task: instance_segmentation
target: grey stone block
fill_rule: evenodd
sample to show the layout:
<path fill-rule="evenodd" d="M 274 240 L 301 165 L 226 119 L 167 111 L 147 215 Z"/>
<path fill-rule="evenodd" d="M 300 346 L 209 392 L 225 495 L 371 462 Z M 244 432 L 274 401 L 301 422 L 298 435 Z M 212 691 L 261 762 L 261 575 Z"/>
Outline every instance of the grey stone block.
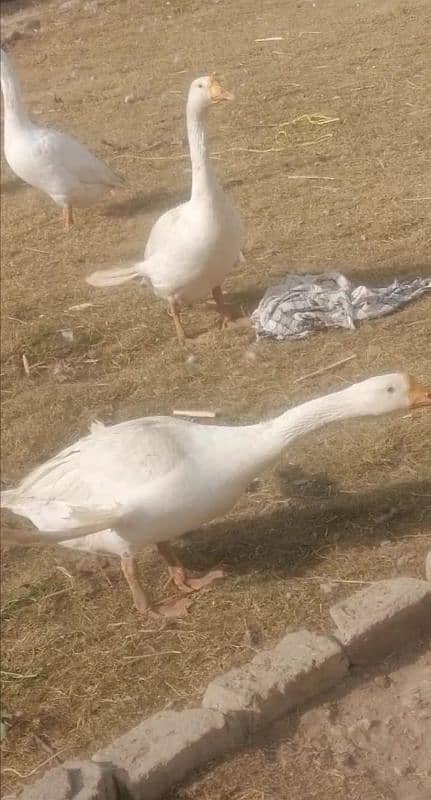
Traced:
<path fill-rule="evenodd" d="M 119 800 L 118 785 L 121 785 L 121 780 L 116 783 L 113 778 L 111 765 L 98 765 L 88 761 L 70 761 L 49 771 L 39 780 L 30 786 L 25 787 L 17 800 Z"/>
<path fill-rule="evenodd" d="M 19 800 L 71 800 L 71 790 L 68 773 L 60 766 L 46 772 L 41 778 L 31 785 L 24 788 L 19 796 Z"/>
<path fill-rule="evenodd" d="M 70 789 L 70 800 L 117 800 L 119 795 L 118 792 L 118 785 L 121 784 L 121 775 L 119 781 L 115 781 L 112 774 L 112 766 L 109 764 L 98 764 L 88 761 L 72 761 L 63 763 L 63 768 L 67 771 Z"/>
<path fill-rule="evenodd" d="M 431 632 L 431 587 L 428 582 L 409 578 L 397 578 L 378 582 L 333 605 L 330 609 L 330 614 L 337 628 L 336 635 L 345 648 L 349 658 L 353 664 L 366 664 L 373 663 L 391 653 L 402 650 L 408 639 L 430 636 Z"/>
<path fill-rule="evenodd" d="M 207 688 L 203 701 L 204 708 L 212 708 L 227 714 L 240 714 L 250 731 L 271 721 L 335 684 L 348 672 L 348 661 L 339 644 L 335 640 L 304 630 L 296 632 L 287 634 L 273 649 L 263 651 L 255 656 L 249 664 L 232 670 L 217 677 Z"/>
<path fill-rule="evenodd" d="M 234 748 L 243 740 L 241 728 L 228 724 L 222 715 L 214 711 L 199 708 L 180 711 L 170 711 L 157 714 L 147 719 L 114 742 L 93 756 L 94 762 L 109 762 L 122 784 L 125 773 L 127 776 L 125 786 L 132 800 L 157 800 L 174 785 L 182 780 L 188 773 Z"/>

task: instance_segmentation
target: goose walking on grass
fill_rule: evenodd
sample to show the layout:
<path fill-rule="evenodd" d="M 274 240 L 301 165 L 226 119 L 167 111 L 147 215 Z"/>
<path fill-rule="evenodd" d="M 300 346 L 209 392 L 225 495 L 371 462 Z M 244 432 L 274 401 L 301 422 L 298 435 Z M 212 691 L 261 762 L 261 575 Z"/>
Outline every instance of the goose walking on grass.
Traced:
<path fill-rule="evenodd" d="M 191 196 L 188 201 L 168 211 L 157 220 L 150 233 L 142 260 L 128 266 L 96 271 L 87 278 L 88 283 L 97 287 L 115 286 L 137 278 L 148 284 L 156 296 L 164 299 L 168 302 L 180 343 L 184 345 L 185 337 L 180 318 L 180 306 L 202 299 L 212 293 L 220 315 L 222 328 L 230 321 L 224 303 L 222 283 L 237 262 L 243 260 L 241 249 L 243 237 L 243 226 L 239 215 L 222 189 L 209 158 L 206 129 L 206 117 L 208 108 L 233 99 L 233 95 L 222 87 L 213 74 L 193 80 L 189 90 L 187 105 L 187 127 L 192 169 L 192 181 Z"/>
<path fill-rule="evenodd" d="M 275 462 L 294 439 L 329 423 L 353 417 L 371 417 L 399 410 L 431 405 L 431 391 L 404 374 L 396 373 L 372 378 L 290 409 L 272 420 L 249 426 L 207 426 L 168 417 L 141 418 L 106 427 L 96 422 L 89 434 L 30 473 L 17 488 L 1 492 L 1 505 L 30 520 L 38 530 L 9 533 L 9 537 L 26 544 L 60 544 L 82 550 L 119 556 L 136 608 L 143 613 L 151 611 L 168 616 L 185 616 L 189 602 L 187 597 L 157 606 L 151 604 L 139 580 L 135 556 L 145 545 L 154 544 L 167 562 L 171 578 L 177 587 L 186 593 L 199 589 L 222 577 L 222 570 L 215 570 L 200 578 L 191 577 L 172 551 L 170 541 L 228 512 L 252 480 Z"/>
<path fill-rule="evenodd" d="M 64 227 L 67 231 L 73 223 L 73 208 L 90 206 L 101 199 L 106 192 L 124 184 L 124 179 L 117 175 L 102 161 L 96 157 L 75 139 L 67 135 L 34 123 L 29 119 L 22 98 L 18 81 L 6 52 L 1 48 L 1 85 L 4 102 L 4 148 L 6 160 L 13 172 L 25 182 L 49 195 L 63 210 Z"/>

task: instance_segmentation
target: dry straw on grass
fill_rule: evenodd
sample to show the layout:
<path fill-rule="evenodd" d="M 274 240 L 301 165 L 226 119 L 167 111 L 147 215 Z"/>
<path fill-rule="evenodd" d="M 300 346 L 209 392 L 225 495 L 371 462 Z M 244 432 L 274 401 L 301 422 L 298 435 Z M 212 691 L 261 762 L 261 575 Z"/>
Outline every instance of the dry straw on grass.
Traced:
<path fill-rule="evenodd" d="M 132 188 L 101 208 L 78 213 L 76 226 L 65 237 L 54 205 L 4 174 L 3 179 L 2 349 L 4 486 L 11 486 L 32 467 L 84 433 L 95 417 L 107 422 L 179 409 L 217 409 L 220 422 L 246 422 L 265 418 L 303 400 L 379 372 L 402 368 L 429 380 L 430 300 L 426 297 L 392 317 L 362 325 L 356 332 L 332 331 L 294 344 L 256 343 L 250 327 L 239 325 L 220 333 L 214 312 L 202 305 L 185 312 L 191 361 L 178 349 L 165 308 L 140 286 L 95 292 L 83 280 L 96 264 L 122 263 L 140 254 L 152 222 L 163 211 L 188 196 L 190 177 L 186 158 L 144 162 L 134 158 L 135 148 L 167 154 L 184 128 L 183 95 L 167 95 L 167 87 L 184 90 L 195 70 L 208 71 L 208 61 L 221 64 L 239 98 L 229 109 L 216 109 L 211 119 L 211 151 L 222 154 L 216 167 L 244 214 L 247 230 L 246 260 L 226 284 L 231 308 L 251 312 L 266 288 L 288 270 L 338 270 L 363 283 L 384 283 L 413 274 L 430 274 L 427 203 L 399 202 L 409 196 L 426 196 L 427 164 L 418 143 L 429 134 L 421 111 L 427 102 L 425 75 L 428 64 L 417 37 L 418 24 L 425 30 L 430 21 L 418 2 L 400 29 L 395 17 L 361 8 L 351 26 L 351 8 L 339 0 L 336 28 L 323 9 L 313 9 L 320 37 L 292 37 L 278 62 L 270 47 L 248 49 L 243 22 L 249 20 L 252 40 L 286 20 L 286 30 L 307 31 L 308 4 L 292 8 L 281 2 L 265 10 L 266 26 L 250 18 L 248 3 L 174 3 L 165 14 L 159 3 L 115 2 L 97 8 L 104 36 L 90 37 L 95 17 L 80 8 L 69 10 L 54 27 L 58 8 L 50 0 L 37 6 L 42 38 L 17 42 L 14 52 L 27 93 L 49 109 L 52 92 L 61 85 L 64 106 L 55 105 L 49 120 L 78 135 L 111 161 L 112 147 L 101 145 L 102 136 L 132 145 L 121 163 Z M 177 544 L 188 567 L 198 570 L 225 564 L 227 581 L 196 598 L 188 620 L 161 630 L 134 613 L 117 564 L 93 569 L 63 550 L 11 549 L 3 557 L 3 671 L 3 703 L 10 722 L 2 749 L 6 793 L 43 762 L 46 755 L 39 740 L 53 742 L 63 758 L 90 753 L 154 710 L 191 701 L 216 673 L 251 657 L 245 629 L 253 630 L 256 649 L 293 627 L 326 625 L 328 604 L 353 588 L 347 581 L 370 581 L 399 573 L 402 558 L 406 575 L 422 575 L 430 528 L 430 417 L 423 413 L 370 423 L 361 421 L 322 431 L 291 448 L 277 469 L 249 490 L 233 514 Z M 250 150 L 266 150 L 265 129 L 252 136 L 255 125 L 300 116 L 304 108 L 324 108 L 346 121 L 334 137 L 311 147 L 290 146 L 273 157 L 254 158 Z M 142 578 L 155 598 L 164 597 L 166 575 L 158 557 L 150 550 L 141 559 Z M 379 93 L 353 93 L 345 84 L 358 81 L 355 59 L 362 59 L 361 82 L 370 84 L 369 46 L 385 47 L 385 59 L 371 71 Z M 415 114 L 407 112 L 394 137 L 393 107 L 404 108 L 406 85 L 415 63 Z M 123 99 L 144 77 L 147 90 L 140 104 L 124 106 Z M 173 78 L 172 52 L 188 73 Z M 291 126 L 298 144 L 311 124 Z M 322 578 L 336 585 L 329 597 L 319 589 Z M 137 43 L 136 19 L 149 31 Z M 72 330 L 74 341 L 66 341 L 59 331 Z M 193 34 L 200 27 L 202 43 Z"/>

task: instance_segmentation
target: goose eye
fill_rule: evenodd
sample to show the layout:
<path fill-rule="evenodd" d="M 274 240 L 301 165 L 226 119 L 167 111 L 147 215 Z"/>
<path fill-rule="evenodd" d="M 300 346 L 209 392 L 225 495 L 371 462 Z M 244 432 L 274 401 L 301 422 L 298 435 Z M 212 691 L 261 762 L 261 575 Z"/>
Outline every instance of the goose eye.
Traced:
<path fill-rule="evenodd" d="M 395 390 L 393 386 L 389 386 L 387 389 L 387 392 L 391 394 L 394 393 Z"/>
<path fill-rule="evenodd" d="M 203 88 L 203 84 L 202 83 L 198 83 L 198 88 Z"/>

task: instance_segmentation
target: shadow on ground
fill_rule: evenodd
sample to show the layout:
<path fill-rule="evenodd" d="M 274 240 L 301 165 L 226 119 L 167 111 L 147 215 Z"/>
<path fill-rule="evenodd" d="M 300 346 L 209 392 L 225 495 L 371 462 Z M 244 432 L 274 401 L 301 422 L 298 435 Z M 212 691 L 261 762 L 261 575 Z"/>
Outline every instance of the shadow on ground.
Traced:
<path fill-rule="evenodd" d="M 128 218 L 136 216 L 143 212 L 154 212 L 158 211 L 165 212 L 188 199 L 184 192 L 178 192 L 174 193 L 161 189 L 161 190 L 150 192 L 140 192 L 123 200 L 109 204 L 105 209 L 105 215 L 109 217 L 118 218 Z"/>
<path fill-rule="evenodd" d="M 214 523 L 206 529 L 190 535 L 184 545 L 182 551 L 186 565 L 191 569 L 204 570 L 220 563 L 226 564 L 230 574 L 261 573 L 261 581 L 275 568 L 280 576 L 299 577 L 321 558 L 323 549 L 336 547 L 340 549 L 360 544 L 372 548 L 379 545 L 382 540 L 404 537 L 431 522 L 431 481 L 411 481 L 355 494 L 335 494 L 336 488 L 320 476 L 308 476 L 296 470 L 278 473 L 283 495 L 294 499 L 293 505 L 271 513 Z M 302 498 L 301 508 L 295 501 Z"/>

